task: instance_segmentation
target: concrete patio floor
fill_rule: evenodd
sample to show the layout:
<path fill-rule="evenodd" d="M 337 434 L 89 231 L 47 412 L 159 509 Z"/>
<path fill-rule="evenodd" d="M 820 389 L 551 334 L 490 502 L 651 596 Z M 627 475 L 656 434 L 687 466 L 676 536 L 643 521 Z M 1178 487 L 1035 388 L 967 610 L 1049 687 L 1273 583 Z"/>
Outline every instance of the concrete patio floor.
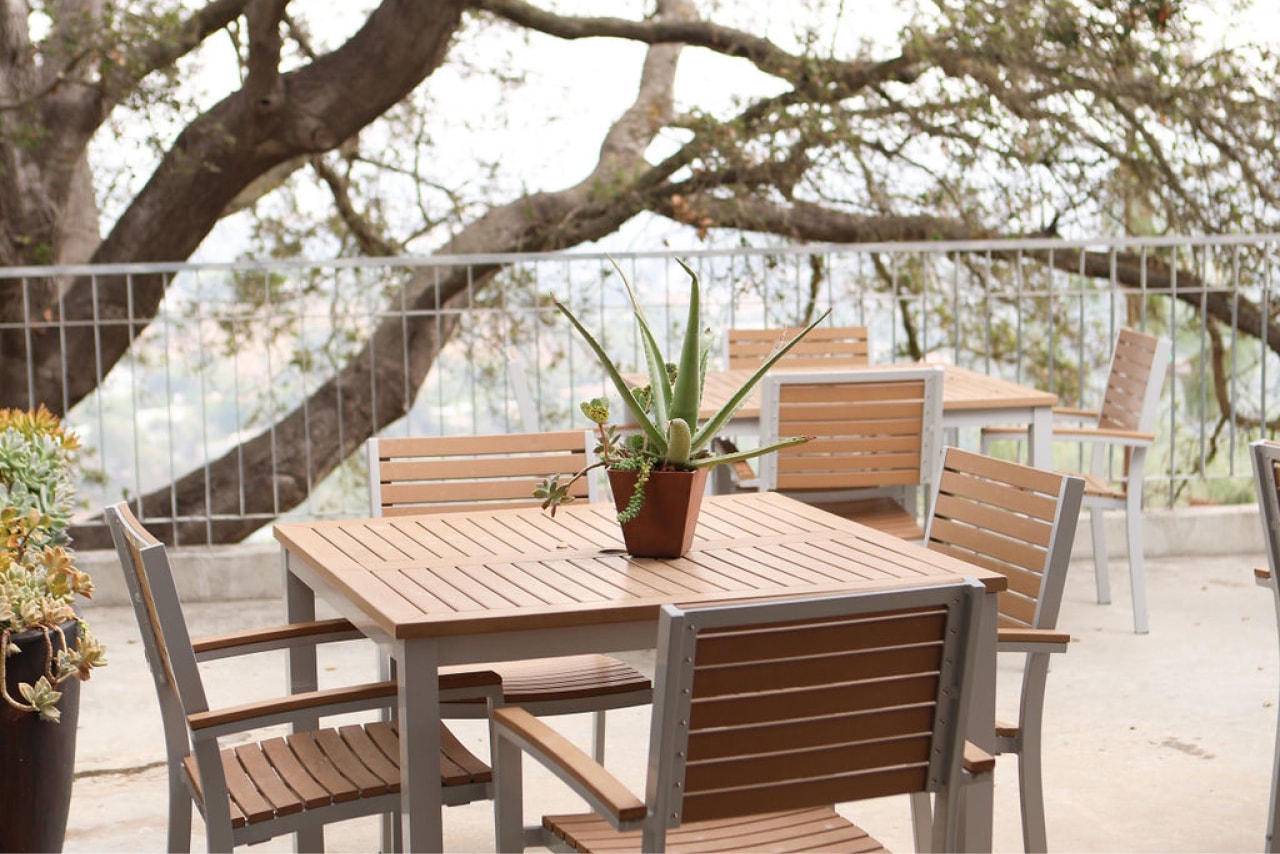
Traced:
<path fill-rule="evenodd" d="M 1114 603 L 1104 607 L 1094 603 L 1092 561 L 1078 558 L 1071 567 L 1059 626 L 1074 635 L 1070 653 L 1055 660 L 1047 701 L 1044 762 L 1050 850 L 1058 851 L 1258 851 L 1263 846 L 1280 681 L 1272 593 L 1253 584 L 1252 568 L 1266 564 L 1259 531 L 1251 538 L 1223 537 L 1225 555 L 1150 556 L 1147 571 L 1152 631 L 1144 637 L 1132 634 L 1127 564 L 1112 560 Z M 109 649 L 110 664 L 83 687 L 75 785 L 65 851 L 163 851 L 166 846 L 166 790 L 161 719 L 129 606 L 93 603 L 85 615 Z M 643 792 L 648 707 L 610 713 L 607 764 L 638 792 Z M 195 636 L 279 621 L 283 609 L 278 599 L 191 602 L 186 612 Z M 277 693 L 282 683 L 281 659 L 264 656 L 251 672 L 218 661 L 208 666 L 210 694 L 215 704 Z M 1002 759 L 997 767 L 994 851 L 1022 851 L 1015 758 Z M 446 810 L 444 840 L 449 851 L 493 851 L 490 802 Z M 905 798 L 846 807 L 848 813 L 894 850 L 912 851 Z M 368 644 L 340 644 L 322 662 L 323 677 L 336 681 L 373 678 L 375 657 Z M 526 767 L 526 821 L 546 811 L 581 808 L 559 783 Z M 327 846 L 333 851 L 377 851 L 378 833 L 373 819 L 331 826 Z M 452 727 L 477 754 L 488 755 L 483 723 L 463 721 Z M 1016 665 L 1001 662 L 1002 708 L 1017 699 Z M 585 715 L 552 720 L 585 747 L 589 724 Z M 268 841 L 256 850 L 292 850 L 291 838 Z M 192 851 L 204 850 L 203 825 L 195 818 Z"/>

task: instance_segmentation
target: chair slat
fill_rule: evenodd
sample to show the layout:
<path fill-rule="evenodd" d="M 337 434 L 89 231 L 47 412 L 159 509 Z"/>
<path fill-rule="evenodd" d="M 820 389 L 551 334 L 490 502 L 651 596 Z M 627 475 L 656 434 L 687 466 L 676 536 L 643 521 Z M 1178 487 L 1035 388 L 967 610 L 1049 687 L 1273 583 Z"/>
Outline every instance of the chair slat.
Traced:
<path fill-rule="evenodd" d="M 304 804 L 300 797 L 285 783 L 258 743 L 235 746 L 233 750 L 235 756 L 258 792 L 272 807 L 275 815 L 287 815 L 302 811 Z"/>
<path fill-rule="evenodd" d="M 684 786 L 690 792 L 756 786 L 780 779 L 795 781 L 810 779 L 820 780 L 846 772 L 850 768 L 870 769 L 927 764 L 932 743 L 932 719 L 920 727 L 904 728 L 889 738 L 826 744 L 807 749 L 794 749 L 783 752 L 769 749 L 773 746 L 759 742 L 753 751 L 741 754 L 689 761 L 685 768 Z"/>
<path fill-rule="evenodd" d="M 928 766 L 922 765 L 834 775 L 820 779 L 768 784 L 754 787 L 737 787 L 686 794 L 683 799 L 683 815 L 689 822 L 789 807 L 809 806 L 825 798 L 839 802 L 891 796 L 924 790 L 927 786 Z"/>
<path fill-rule="evenodd" d="M 240 763 L 232 751 L 223 751 L 221 755 L 224 773 L 230 798 L 249 823 L 255 823 L 274 818 L 275 814 L 273 807 L 257 788 L 252 778 Z"/>
<path fill-rule="evenodd" d="M 889 704 L 863 711 L 837 712 L 823 716 L 798 716 L 788 720 L 760 724 L 700 726 L 695 730 L 697 738 L 691 738 L 687 752 L 689 762 L 746 754 L 764 748 L 775 751 L 804 750 L 826 745 L 846 743 L 855 735 L 858 739 L 867 740 L 886 738 L 903 732 L 922 731 L 932 727 L 936 705 L 926 697 L 927 691 L 920 691 L 921 701 L 908 704 Z"/>
<path fill-rule="evenodd" d="M 286 740 L 282 737 L 264 740 L 260 746 L 277 772 L 302 801 L 305 808 L 312 809 L 330 803 L 332 799 L 330 793 L 310 775 L 290 749 Z"/>
<path fill-rule="evenodd" d="M 926 701 L 936 691 L 937 679 L 933 674 L 918 674 L 911 677 L 829 685 L 791 692 L 789 699 L 809 717 L 863 711 Z M 737 703 L 731 697 L 724 700 L 700 699 L 694 702 L 691 714 L 691 726 L 702 728 L 721 726 L 738 726 L 776 721 L 778 706 L 766 706 L 756 703 Z"/>
<path fill-rule="evenodd" d="M 698 667 L 777 659 L 790 658 L 802 653 L 811 655 L 899 645 L 936 636 L 946 618 L 945 610 L 929 609 L 881 614 L 868 617 L 760 627 L 747 630 L 728 629 L 704 631 L 698 640 Z"/>
<path fill-rule="evenodd" d="M 813 329 L 783 357 L 780 364 L 791 368 L 842 367 L 866 364 L 869 360 L 869 332 L 866 326 L 820 327 Z M 800 332 L 804 327 L 785 327 L 768 329 L 731 328 L 727 334 L 728 362 L 730 369 L 756 368 L 773 352 Z"/>
<path fill-rule="evenodd" d="M 290 748 L 311 777 L 328 791 L 334 802 L 339 803 L 355 800 L 360 796 L 358 787 L 340 773 L 317 742 L 316 733 L 303 732 L 286 735 L 286 740 Z"/>
<path fill-rule="evenodd" d="M 325 753 L 336 769 L 356 787 L 359 796 L 367 797 L 386 793 L 389 789 L 388 784 L 374 773 L 361 762 L 359 757 L 338 731 L 333 729 L 324 729 L 316 733 L 316 742 Z"/>
<path fill-rule="evenodd" d="M 351 724 L 337 728 L 342 741 L 368 770 L 382 782 L 384 787 L 381 791 L 395 791 L 399 790 L 400 776 L 398 764 L 380 750 L 363 725 Z"/>

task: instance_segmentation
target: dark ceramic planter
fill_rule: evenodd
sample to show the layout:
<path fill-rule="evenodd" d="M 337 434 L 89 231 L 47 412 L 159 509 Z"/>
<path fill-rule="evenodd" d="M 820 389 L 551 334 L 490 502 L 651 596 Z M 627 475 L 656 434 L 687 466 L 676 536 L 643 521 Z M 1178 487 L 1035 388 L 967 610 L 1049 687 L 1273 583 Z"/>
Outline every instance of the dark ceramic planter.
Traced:
<path fill-rule="evenodd" d="M 81 681 L 72 677 L 57 687 L 63 694 L 57 706 L 62 716 L 59 723 L 45 722 L 36 713 L 20 711 L 0 700 L 0 828 L 0 852 L 55 852 L 62 851 L 71 795 Z M 22 650 L 6 660 L 6 686 L 11 698 L 22 699 L 17 687 L 22 682 L 33 683 L 45 672 L 47 649 L 43 633 L 36 629 L 13 635 L 10 639 Z M 79 622 L 71 621 L 60 626 L 69 647 L 74 647 L 79 635 Z"/>
<path fill-rule="evenodd" d="M 644 501 L 636 518 L 621 525 L 627 552 L 637 557 L 679 557 L 691 548 L 709 470 L 704 467 L 691 471 L 652 471 L 644 490 Z M 608 470 L 616 508 L 620 510 L 628 505 L 638 476 L 635 472 Z"/>

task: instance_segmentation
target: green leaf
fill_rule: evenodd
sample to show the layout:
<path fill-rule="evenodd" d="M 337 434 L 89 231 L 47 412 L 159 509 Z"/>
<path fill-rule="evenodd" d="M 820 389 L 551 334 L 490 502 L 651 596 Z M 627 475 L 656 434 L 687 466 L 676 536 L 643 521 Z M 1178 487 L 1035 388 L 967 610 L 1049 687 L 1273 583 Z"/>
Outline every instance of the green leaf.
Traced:
<path fill-rule="evenodd" d="M 681 419 L 690 425 L 697 425 L 702 393 L 702 376 L 703 362 L 701 356 L 700 286 L 696 274 L 682 259 L 675 259 L 690 277 L 690 288 L 689 307 L 683 344 L 672 398 L 670 416 L 671 420 Z"/>
<path fill-rule="evenodd" d="M 753 390 L 775 364 L 798 342 L 829 315 L 832 310 L 828 309 L 781 348 L 774 352 L 722 407 L 719 411 L 700 428 L 693 438 L 692 445 L 695 452 L 708 443 L 719 434 L 745 402 Z"/>

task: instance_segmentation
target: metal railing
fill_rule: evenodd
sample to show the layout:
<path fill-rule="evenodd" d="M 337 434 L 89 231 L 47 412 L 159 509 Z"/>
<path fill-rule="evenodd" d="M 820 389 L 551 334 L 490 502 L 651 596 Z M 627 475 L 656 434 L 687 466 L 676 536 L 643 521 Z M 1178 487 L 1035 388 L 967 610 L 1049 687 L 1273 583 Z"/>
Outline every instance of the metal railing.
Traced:
<path fill-rule="evenodd" d="M 91 323 L 143 329 L 126 357 L 108 368 L 93 360 L 74 360 L 75 370 L 96 370 L 97 390 L 70 408 L 65 419 L 85 440 L 81 497 L 87 522 L 111 501 L 161 494 L 182 476 L 209 472 L 207 491 L 306 478 L 303 503 L 276 498 L 246 514 L 261 526 L 280 516 L 332 517 L 367 513 L 363 456 L 354 452 L 372 425 L 383 435 L 475 433 L 584 425 L 577 403 L 607 392 L 598 364 L 551 303 L 553 296 L 572 306 L 624 366 L 638 370 L 643 364 L 628 301 L 610 261 L 600 253 L 560 253 L 222 264 L 154 264 L 0 270 L 0 299 L 25 299 L 35 282 L 78 281 L 94 288 L 124 288 L 125 307 L 142 277 L 164 277 L 167 295 L 152 317 L 102 315 Z M 869 326 L 874 361 L 945 360 L 1057 393 L 1065 406 L 1098 403 L 1117 329 L 1128 324 L 1171 339 L 1173 359 L 1145 487 L 1149 504 L 1234 503 L 1253 500 L 1246 443 L 1264 432 L 1279 392 L 1280 364 L 1255 327 L 1273 312 L 1278 234 L 1223 237 L 746 247 L 614 254 L 615 261 L 634 282 L 659 338 L 681 334 L 688 290 L 676 253 L 694 268 L 702 280 L 704 321 L 710 329 L 795 324 L 830 306 L 830 323 Z M 240 470 L 230 486 L 214 465 L 233 466 L 237 446 L 255 436 L 271 437 L 270 461 L 283 458 L 273 425 L 288 413 L 301 413 L 313 437 L 340 435 L 345 463 L 307 462 L 305 472 Z M 394 378 L 362 348 L 398 329 L 403 343 Z M 365 358 L 363 380 L 321 405 L 317 392 L 349 367 L 351 358 Z M 212 531 L 225 512 L 185 508 L 150 518 L 154 522 L 186 520 Z M 385 406 L 388 382 L 401 383 L 402 408 Z M 25 325 L 47 334 L 62 322 L 56 317 Z"/>

